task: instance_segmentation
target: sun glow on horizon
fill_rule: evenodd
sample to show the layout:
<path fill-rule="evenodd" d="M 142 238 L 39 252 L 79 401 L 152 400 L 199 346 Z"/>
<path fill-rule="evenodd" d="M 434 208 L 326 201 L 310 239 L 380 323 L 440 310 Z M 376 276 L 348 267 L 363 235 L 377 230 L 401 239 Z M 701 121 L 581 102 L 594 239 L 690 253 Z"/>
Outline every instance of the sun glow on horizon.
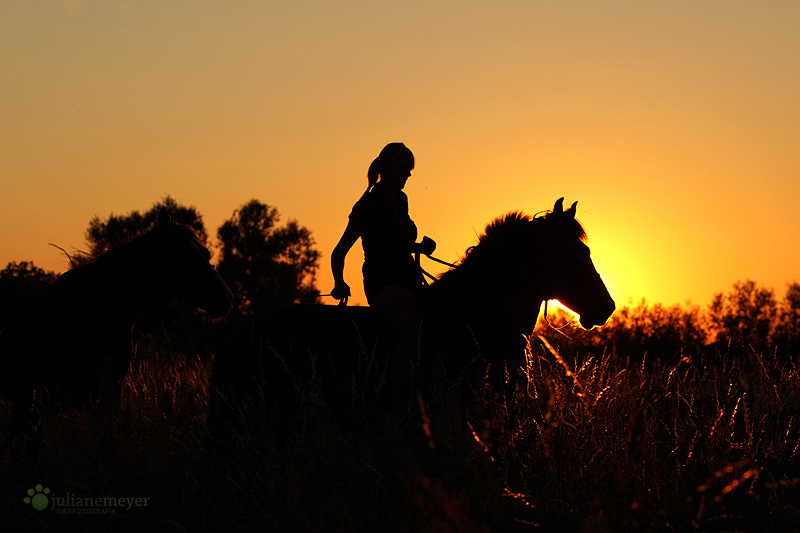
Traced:
<path fill-rule="evenodd" d="M 11 2 L 0 17 L 0 65 L 5 73 L 0 111 L 0 225 L 3 229 L 0 268 L 12 261 L 32 261 L 42 269 L 65 271 L 64 259 L 47 245 L 52 242 L 66 249 L 81 248 L 90 218 L 146 209 L 166 193 L 203 214 L 209 236 L 241 205 L 255 197 L 312 231 L 322 258 L 316 284 L 323 294 L 333 287 L 328 259 L 344 228 L 351 208 L 363 191 L 367 166 L 387 142 L 402 141 L 414 152 L 418 163 L 408 187 L 410 214 L 421 232 L 438 242 L 437 258 L 456 260 L 491 220 L 515 209 L 531 213 L 550 208 L 558 197 L 578 202 L 578 218 L 585 223 L 594 262 L 618 307 L 640 299 L 666 304 L 705 303 L 738 280 L 750 278 L 779 290 L 798 278 L 800 247 L 789 246 L 800 223 L 797 135 L 800 111 L 799 3 L 636 3 L 612 1 L 603 5 L 510 1 L 498 6 L 467 0 L 454 18 L 450 4 L 245 4 L 230 6 L 201 1 L 188 10 L 178 3 L 144 3 L 128 8 L 87 0 L 68 5 Z M 358 246 L 348 256 L 345 275 L 355 301 L 365 303 Z"/>

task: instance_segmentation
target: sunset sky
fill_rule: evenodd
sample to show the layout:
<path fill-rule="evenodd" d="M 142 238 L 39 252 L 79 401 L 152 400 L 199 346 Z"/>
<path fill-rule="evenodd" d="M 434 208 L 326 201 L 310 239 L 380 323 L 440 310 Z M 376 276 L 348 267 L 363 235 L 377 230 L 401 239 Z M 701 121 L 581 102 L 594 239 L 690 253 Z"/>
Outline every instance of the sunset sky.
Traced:
<path fill-rule="evenodd" d="M 317 282 L 322 294 L 333 288 L 328 258 L 365 186 L 367 166 L 387 142 L 402 141 L 413 150 L 418 163 L 407 186 L 411 214 L 421 233 L 438 241 L 437 257 L 456 261 L 491 219 L 513 209 L 533 213 L 550 208 L 559 196 L 578 203 L 578 217 L 587 228 L 594 261 L 619 304 L 635 301 L 708 305 L 714 293 L 728 291 L 735 281 L 751 278 L 783 295 L 787 284 L 800 278 L 800 1 L 702 1 L 408 1 L 158 2 L 73 0 L 57 1 L 7 0 L 0 5 L 0 266 L 29 259 L 45 269 L 65 271 L 68 261 L 50 242 L 68 250 L 86 248 L 84 233 L 91 217 L 145 210 L 167 194 L 202 213 L 210 236 L 243 203 L 255 197 L 311 229 L 323 258 Z M 347 257 L 346 279 L 363 305 L 359 243 Z"/>

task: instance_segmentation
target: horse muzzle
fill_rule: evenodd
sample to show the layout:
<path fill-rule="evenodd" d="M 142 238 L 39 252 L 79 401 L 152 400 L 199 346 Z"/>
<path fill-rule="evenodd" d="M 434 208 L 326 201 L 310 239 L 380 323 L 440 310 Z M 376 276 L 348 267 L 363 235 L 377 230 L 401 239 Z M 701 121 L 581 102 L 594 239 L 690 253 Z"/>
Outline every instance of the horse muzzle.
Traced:
<path fill-rule="evenodd" d="M 204 268 L 188 279 L 182 287 L 172 295 L 204 310 L 211 319 L 222 318 L 230 312 L 232 305 L 232 292 L 218 273 L 209 264 L 208 268 Z"/>
<path fill-rule="evenodd" d="M 219 280 L 222 283 L 215 285 L 214 290 L 215 294 L 210 298 L 208 298 L 207 302 L 200 306 L 212 319 L 221 318 L 227 316 L 232 307 L 232 292 L 220 277 Z"/>
<path fill-rule="evenodd" d="M 206 307 L 202 307 L 211 318 L 215 319 L 224 317 L 228 315 L 231 309 L 232 303 L 232 294 L 230 290 L 225 294 L 220 301 Z"/>
<path fill-rule="evenodd" d="M 609 295 L 607 299 L 603 304 L 595 309 L 579 314 L 579 320 L 580 324 L 584 329 L 588 330 L 594 327 L 598 327 L 605 324 L 613 313 L 615 309 L 615 303 Z"/>

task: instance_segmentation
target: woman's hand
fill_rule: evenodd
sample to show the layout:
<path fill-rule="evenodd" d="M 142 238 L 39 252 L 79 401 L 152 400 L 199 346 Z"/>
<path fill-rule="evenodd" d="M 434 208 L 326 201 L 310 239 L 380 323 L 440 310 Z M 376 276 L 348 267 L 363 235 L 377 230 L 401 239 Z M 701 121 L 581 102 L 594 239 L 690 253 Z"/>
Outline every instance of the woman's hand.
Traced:
<path fill-rule="evenodd" d="M 435 251 L 436 245 L 435 241 L 425 235 L 417 246 L 417 251 L 425 255 L 431 255 Z"/>
<path fill-rule="evenodd" d="M 349 297 L 351 293 L 350 288 L 343 280 L 343 274 L 346 255 L 361 234 L 360 226 L 352 220 L 350 220 L 340 240 L 334 249 L 331 255 L 331 267 L 335 285 L 334 289 L 331 292 L 331 296 L 335 299 L 339 300 L 339 305 L 346 305 Z"/>
<path fill-rule="evenodd" d="M 351 291 L 349 285 L 342 281 L 336 284 L 334 288 L 330 293 L 331 297 L 337 300 L 345 300 L 351 295 Z"/>

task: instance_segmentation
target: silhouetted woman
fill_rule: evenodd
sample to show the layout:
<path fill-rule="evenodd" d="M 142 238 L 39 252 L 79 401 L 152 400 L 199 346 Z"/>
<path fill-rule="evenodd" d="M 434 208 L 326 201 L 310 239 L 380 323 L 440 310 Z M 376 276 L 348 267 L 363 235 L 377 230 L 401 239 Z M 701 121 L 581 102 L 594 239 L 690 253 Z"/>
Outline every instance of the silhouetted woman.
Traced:
<path fill-rule="evenodd" d="M 343 272 L 346 255 L 360 236 L 364 252 L 364 289 L 370 306 L 378 311 L 393 328 L 397 336 L 395 347 L 391 354 L 389 382 L 393 399 L 400 402 L 408 394 L 414 354 L 417 348 L 418 316 L 418 292 L 423 283 L 422 275 L 412 255 L 416 253 L 431 254 L 436 244 L 426 236 L 421 243 L 415 243 L 418 230 L 408 214 L 408 199 L 403 189 L 415 164 L 413 153 L 403 143 L 389 143 L 368 168 L 368 188 L 354 206 L 344 233 L 331 255 L 331 263 L 335 284 L 330 296 L 341 301 L 350 296 L 350 288 L 344 281 Z"/>

